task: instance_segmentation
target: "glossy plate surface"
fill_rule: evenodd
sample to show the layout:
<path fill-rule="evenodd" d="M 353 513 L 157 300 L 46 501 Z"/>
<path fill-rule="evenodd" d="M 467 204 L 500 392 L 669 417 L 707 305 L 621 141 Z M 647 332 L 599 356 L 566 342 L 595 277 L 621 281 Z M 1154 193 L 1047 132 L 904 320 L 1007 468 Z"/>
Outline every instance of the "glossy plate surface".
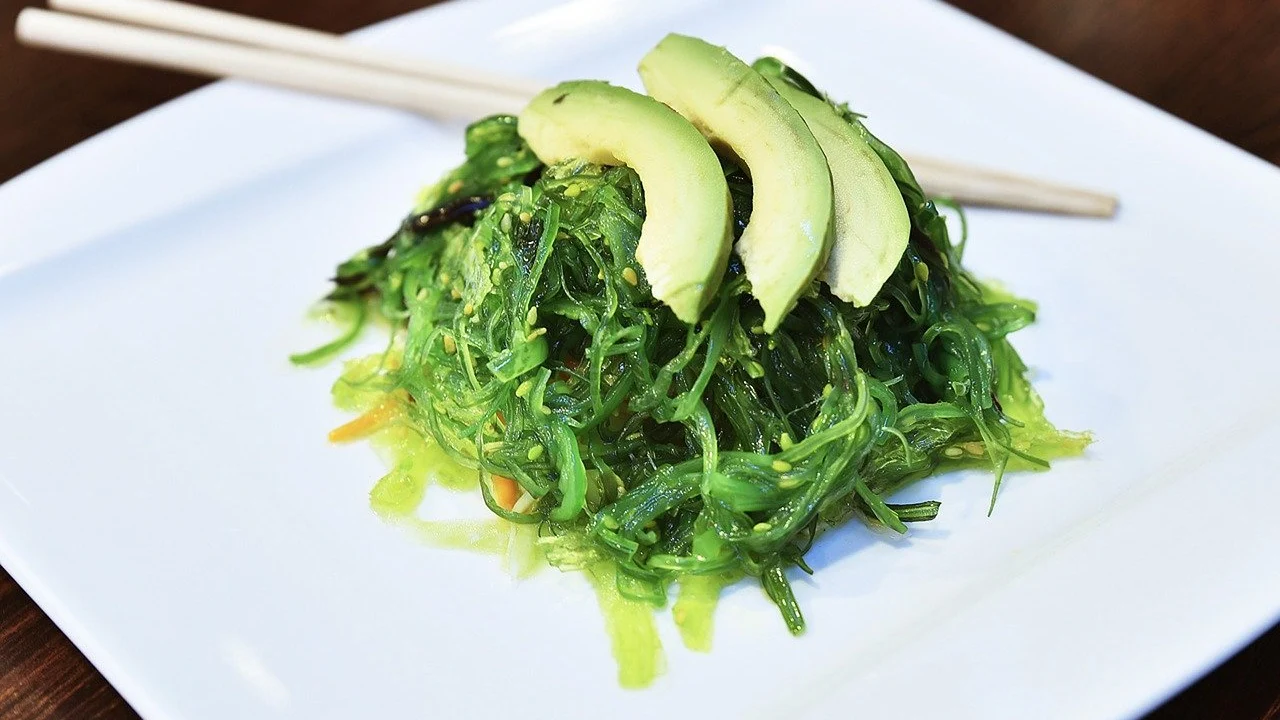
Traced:
<path fill-rule="evenodd" d="M 362 33 L 357 40 L 541 78 L 603 77 L 638 88 L 633 65 L 666 31 L 677 30 L 726 44 L 742 56 L 777 53 L 868 116 L 871 129 L 898 147 L 1118 192 L 1124 208 L 1114 223 L 973 210 L 969 263 L 1041 302 L 1041 323 L 1017 337 L 1056 423 L 1098 433 L 1089 458 L 1009 480 L 993 517 L 985 516 L 989 479 L 963 473 L 931 480 L 908 495 L 945 501 L 940 519 L 895 542 L 853 527 L 827 536 L 811 555 L 817 577 L 796 584 L 811 630 L 794 640 L 758 589 L 742 586 L 723 601 L 713 654 L 685 652 L 666 615 L 661 623 L 670 671 L 649 691 L 620 691 L 594 599 L 580 577 L 550 573 L 517 585 L 489 558 L 429 549 L 368 511 L 367 492 L 384 467 L 366 446 L 330 447 L 324 433 L 343 419 L 327 395 L 337 369 L 295 370 L 285 358 L 330 332 L 304 318 L 335 262 L 390 232 L 418 189 L 461 159 L 461 126 L 235 83 L 217 84 L 128 122 L 0 186 L 0 560 L 146 718 L 673 717 L 756 717 L 902 714 L 957 718 L 1110 718 L 1137 715 L 1272 623 L 1280 612 L 1280 526 L 1266 516 L 1280 501 L 1270 449 L 1280 443 L 1275 307 L 1280 306 L 1280 171 L 934 1 L 756 2 L 477 0 L 417 12 Z M 436 489 L 430 498 L 472 507 Z"/>

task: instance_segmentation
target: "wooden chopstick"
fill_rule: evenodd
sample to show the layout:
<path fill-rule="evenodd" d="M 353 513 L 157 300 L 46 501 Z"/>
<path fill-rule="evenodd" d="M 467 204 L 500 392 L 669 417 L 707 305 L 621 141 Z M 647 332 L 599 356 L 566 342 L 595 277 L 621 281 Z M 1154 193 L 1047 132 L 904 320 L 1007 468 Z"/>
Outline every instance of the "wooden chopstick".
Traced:
<path fill-rule="evenodd" d="M 295 54 L 326 59 L 351 65 L 385 70 L 465 86 L 479 87 L 511 94 L 524 100 L 538 93 L 545 85 L 534 80 L 500 76 L 477 69 L 353 44 L 340 36 L 311 29 L 170 0 L 48 0 L 50 8 L 69 13 L 100 18 L 135 25 L 205 37 Z"/>
<path fill-rule="evenodd" d="M 106 21 L 31 8 L 19 12 L 16 29 L 19 40 L 27 44 L 209 76 L 240 78 L 287 88 L 401 108 L 436 117 L 468 119 L 489 114 L 520 112 L 524 103 L 509 93 L 452 84 L 361 66 L 159 30 L 117 24 Z"/>
<path fill-rule="evenodd" d="M 960 164 L 949 161 L 913 155 L 903 156 L 929 196 L 949 199 L 961 204 L 1005 208 L 1084 217 L 1109 218 L 1114 216 L 1118 207 L 1118 199 L 1112 195 L 990 169 Z"/>
<path fill-rule="evenodd" d="M 49 0 L 57 8 L 144 26 L 126 25 L 75 15 L 29 8 L 19 14 L 15 34 L 27 44 L 215 77 L 233 77 L 310 92 L 401 108 L 439 118 L 469 119 L 495 113 L 518 113 L 541 85 L 533 81 L 500 77 L 449 64 L 428 61 L 348 43 L 339 36 L 168 0 Z M 926 157 L 910 156 L 907 160 L 927 193 L 967 204 L 1094 217 L 1113 217 L 1118 202 L 1108 194 Z"/>

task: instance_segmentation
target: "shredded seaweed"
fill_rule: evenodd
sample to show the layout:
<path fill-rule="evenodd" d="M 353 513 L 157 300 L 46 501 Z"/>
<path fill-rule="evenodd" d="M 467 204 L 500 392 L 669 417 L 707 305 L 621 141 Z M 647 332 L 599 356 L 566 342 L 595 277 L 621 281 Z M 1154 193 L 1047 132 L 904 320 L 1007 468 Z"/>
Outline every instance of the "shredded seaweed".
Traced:
<path fill-rule="evenodd" d="M 480 120 L 467 130 L 466 161 L 426 194 L 390 239 L 339 265 L 329 302 L 369 311 L 391 323 L 400 350 L 397 362 L 366 363 L 364 379 L 340 381 L 373 393 L 405 393 L 403 424 L 478 477 L 487 505 L 504 520 L 537 528 L 538 545 L 553 566 L 583 569 L 618 592 L 601 596 L 614 615 L 631 617 L 636 603 L 662 606 L 674 582 L 684 589 L 677 609 L 690 646 L 710 646 L 710 612 L 722 583 L 746 575 L 757 579 L 796 635 L 806 627 L 788 579 L 819 534 L 852 519 L 898 532 L 936 516 L 939 503 L 893 504 L 887 500 L 909 484 L 945 469 L 983 463 L 994 472 L 993 502 L 1008 468 L 1045 468 L 1050 458 L 1081 453 L 1089 436 L 1058 431 L 1049 423 L 1008 335 L 1034 322 L 1036 305 L 976 280 L 961 264 L 964 241 L 952 242 L 945 220 L 899 155 L 875 138 L 845 106 L 835 106 L 865 137 L 889 168 L 907 204 L 913 227 L 904 257 L 873 303 L 861 309 L 840 301 L 816 281 L 773 335 L 762 332 L 763 314 L 735 257 L 703 321 L 689 327 L 653 298 L 634 251 L 644 217 L 643 188 L 632 169 L 573 162 L 544 167 L 521 140 L 509 115 Z M 728 159 L 724 162 L 739 232 L 751 210 L 751 179 Z M 384 479 L 377 504 L 402 510 L 420 489 L 410 481 Z M 491 476 L 513 478 L 526 501 L 506 508 L 493 499 Z M 627 684 L 641 683 L 659 663 L 647 649 L 643 665 L 623 671 Z M 776 69 L 811 94 L 814 88 L 780 63 Z M 615 630 L 617 648 L 641 641 Z"/>

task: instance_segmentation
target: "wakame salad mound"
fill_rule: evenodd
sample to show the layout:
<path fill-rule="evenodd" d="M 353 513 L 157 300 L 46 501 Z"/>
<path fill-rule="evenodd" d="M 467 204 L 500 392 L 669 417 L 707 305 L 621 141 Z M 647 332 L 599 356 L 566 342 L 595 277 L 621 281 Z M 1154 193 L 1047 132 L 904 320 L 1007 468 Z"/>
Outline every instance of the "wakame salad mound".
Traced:
<path fill-rule="evenodd" d="M 978 281 L 961 265 L 965 240 L 952 241 L 945 221 L 898 154 L 871 135 L 848 107 L 831 103 L 793 70 L 768 60 L 788 86 L 827 107 L 874 152 L 907 214 L 904 249 L 886 264 L 887 279 L 862 306 L 839 298 L 815 268 L 783 315 L 768 317 L 738 250 L 722 259 L 703 299 L 689 303 L 684 320 L 654 294 L 655 281 L 637 255 L 646 218 L 646 185 L 633 167 L 578 158 L 545 163 L 521 134 L 520 118 L 499 115 L 478 121 L 466 130 L 466 161 L 430 189 L 391 237 L 339 265 L 328 301 L 354 320 L 343 339 L 296 360 L 315 361 L 342 351 L 370 320 L 382 320 L 393 336 L 386 352 L 351 364 L 334 391 L 345 408 L 364 412 L 333 435 L 339 441 L 378 433 L 397 448 L 394 470 L 373 490 L 374 507 L 394 517 L 412 517 L 431 473 L 478 489 L 497 523 L 556 568 L 588 570 L 602 595 L 625 685 L 644 685 L 661 669 L 652 615 L 675 595 L 675 618 L 691 647 L 709 646 L 710 614 L 721 587 L 745 578 L 760 584 L 793 634 L 806 627 L 787 575 L 811 571 L 804 557 L 822 532 L 853 520 L 899 533 L 937 516 L 938 502 L 893 503 L 894 494 L 919 479 L 954 468 L 989 466 L 997 489 L 1007 469 L 1048 468 L 1048 459 L 1082 453 L 1089 437 L 1053 428 L 1008 336 L 1035 321 L 1036 305 Z M 728 242 L 739 241 L 753 219 L 757 167 L 712 142 L 728 196 Z M 507 536 L 471 534 L 451 541 L 506 552 Z"/>

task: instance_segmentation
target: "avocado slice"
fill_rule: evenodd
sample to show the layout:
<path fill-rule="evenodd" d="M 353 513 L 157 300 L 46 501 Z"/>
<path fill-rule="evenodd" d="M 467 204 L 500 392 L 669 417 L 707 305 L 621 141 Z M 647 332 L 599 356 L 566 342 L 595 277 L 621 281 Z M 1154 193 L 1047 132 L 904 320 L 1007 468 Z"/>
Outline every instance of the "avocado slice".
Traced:
<path fill-rule="evenodd" d="M 906 249 L 912 225 L 904 200 L 888 168 L 859 132 L 828 103 L 797 88 L 781 76 L 783 66 L 774 58 L 763 58 L 752 64 L 799 113 L 815 136 L 825 155 L 831 172 L 835 202 L 835 241 L 822 277 L 837 297 L 856 306 L 868 306 L 893 272 Z"/>
<path fill-rule="evenodd" d="M 692 37 L 671 33 L 643 58 L 638 69 L 648 93 L 688 118 L 713 144 L 738 156 L 753 182 L 753 211 L 736 247 L 755 295 L 765 312 L 764 330 L 772 333 L 826 263 L 833 239 L 833 196 L 831 175 L 821 148 L 799 113 L 756 71 L 723 48 Z"/>
<path fill-rule="evenodd" d="M 719 159 L 699 131 L 677 112 L 650 97 L 600 81 L 572 81 L 555 86 L 534 97 L 518 118 L 518 131 L 539 159 L 550 164 L 573 158 L 603 165 L 627 165 L 637 172 L 644 191 L 646 216 L 635 253 L 656 298 L 670 307 L 680 320 L 693 324 L 714 295 L 725 271 L 732 246 L 732 217 L 730 196 Z"/>

